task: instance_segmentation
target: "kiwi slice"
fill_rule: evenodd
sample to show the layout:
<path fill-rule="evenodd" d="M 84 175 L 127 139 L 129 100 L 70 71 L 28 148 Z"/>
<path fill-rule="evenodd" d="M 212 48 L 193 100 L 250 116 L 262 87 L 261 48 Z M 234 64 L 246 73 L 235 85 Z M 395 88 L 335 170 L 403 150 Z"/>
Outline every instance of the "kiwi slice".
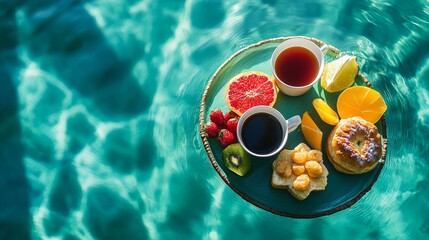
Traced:
<path fill-rule="evenodd" d="M 250 170 L 251 166 L 251 160 L 250 156 L 243 148 L 239 143 L 234 143 L 225 148 L 222 153 L 222 157 L 225 164 L 228 169 L 240 176 L 243 176 Z"/>

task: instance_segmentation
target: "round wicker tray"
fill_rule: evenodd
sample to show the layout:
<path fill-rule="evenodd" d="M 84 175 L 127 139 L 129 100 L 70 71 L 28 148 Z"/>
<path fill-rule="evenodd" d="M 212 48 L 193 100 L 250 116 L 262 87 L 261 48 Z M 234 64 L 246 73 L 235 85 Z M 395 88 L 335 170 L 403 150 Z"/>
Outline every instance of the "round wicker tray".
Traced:
<path fill-rule="evenodd" d="M 223 149 L 215 139 L 208 138 L 204 131 L 204 124 L 209 121 L 208 113 L 215 108 L 221 108 L 224 112 L 229 111 L 224 99 L 224 88 L 229 79 L 240 72 L 251 70 L 261 71 L 271 74 L 269 62 L 271 54 L 277 45 L 292 37 L 280 37 L 261 41 L 243 48 L 235 53 L 222 64 L 213 75 L 207 84 L 201 100 L 199 121 L 201 138 L 210 163 L 225 183 L 241 197 L 248 202 L 260 208 L 278 215 L 296 218 L 313 218 L 331 214 L 346 209 L 354 204 L 366 194 L 377 180 L 384 166 L 387 150 L 387 129 L 384 115 L 376 124 L 383 138 L 383 154 L 377 167 L 369 173 L 358 175 L 349 175 L 337 172 L 328 160 L 323 148 L 324 162 L 329 171 L 328 184 L 325 190 L 318 192 L 312 192 L 308 198 L 302 201 L 296 200 L 286 191 L 272 188 L 270 184 L 272 171 L 271 165 L 275 157 L 266 159 L 252 158 L 252 169 L 246 176 L 240 177 L 228 170 L 223 163 L 221 155 Z M 298 97 L 290 97 L 280 93 L 275 106 L 286 118 L 297 114 L 301 116 L 304 111 L 309 111 L 310 115 L 317 116 L 311 105 L 311 101 L 318 96 L 322 98 L 335 110 L 335 104 L 339 93 L 330 94 L 322 90 L 319 82 L 307 93 Z M 286 148 L 291 149 L 298 144 L 305 141 L 299 128 L 298 130 L 290 134 Z M 329 45 L 329 50 L 324 58 L 328 62 L 344 54 L 333 46 Z M 320 119 L 313 118 L 324 134 L 322 145 L 325 146 L 326 138 L 332 127 L 320 121 Z M 365 85 L 372 87 L 367 78 L 359 71 L 355 81 L 355 85 Z M 312 41 L 321 47 L 324 43 L 318 39 L 302 36 L 298 36 Z"/>

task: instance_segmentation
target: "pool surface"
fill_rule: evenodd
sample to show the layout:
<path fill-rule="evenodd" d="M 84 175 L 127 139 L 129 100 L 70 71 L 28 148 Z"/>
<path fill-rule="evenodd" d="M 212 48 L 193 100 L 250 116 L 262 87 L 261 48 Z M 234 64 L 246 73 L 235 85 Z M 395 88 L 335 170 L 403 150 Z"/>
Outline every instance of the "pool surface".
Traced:
<path fill-rule="evenodd" d="M 333 235 L 340 239 L 427 239 L 429 235 L 429 33 L 429 2 L 425 0 L 401 1 L 363 0 L 320 0 L 316 1 L 248 0 L 229 1 L 205 0 L 107 0 L 101 1 L 79 0 L 0 0 L 0 239 L 242 239 L 330 239 Z M 386 161 L 378 180 L 367 194 L 350 208 L 327 216 L 309 219 L 298 219 L 279 216 L 250 204 L 228 187 L 210 164 L 199 134 L 199 112 L 201 97 L 208 81 L 220 65 L 238 50 L 265 39 L 297 35 L 317 38 L 347 53 L 357 56 L 360 70 L 383 96 L 388 107 L 386 114 L 388 149 Z"/>

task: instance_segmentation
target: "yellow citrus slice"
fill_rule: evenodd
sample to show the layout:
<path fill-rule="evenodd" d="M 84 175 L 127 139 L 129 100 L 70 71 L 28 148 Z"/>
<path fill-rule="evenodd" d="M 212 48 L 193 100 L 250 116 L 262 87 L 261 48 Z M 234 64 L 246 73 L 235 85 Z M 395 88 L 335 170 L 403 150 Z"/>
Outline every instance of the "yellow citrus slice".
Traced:
<path fill-rule="evenodd" d="M 315 109 L 322 120 L 323 121 L 328 124 L 331 125 L 335 125 L 339 122 L 339 118 L 337 114 L 325 101 L 320 98 L 318 98 L 313 100 L 312 104 Z"/>
<path fill-rule="evenodd" d="M 312 148 L 320 151 L 322 147 L 322 138 L 323 134 L 316 124 L 310 116 L 307 111 L 303 113 L 301 127 L 304 137 L 309 144 Z"/>
<path fill-rule="evenodd" d="M 364 86 L 355 86 L 347 89 L 339 95 L 337 102 L 337 107 L 338 113 L 341 118 L 346 118 L 358 116 L 370 122 L 375 123 L 379 120 L 387 109 L 387 107 L 380 93 L 374 89 Z"/>
<path fill-rule="evenodd" d="M 321 77 L 321 84 L 322 88 L 331 93 L 334 92 L 338 92 L 343 90 L 351 86 L 354 82 L 357 74 L 359 70 L 358 64 L 355 56 L 350 56 L 346 55 L 330 62 L 325 65 L 323 73 Z"/>
<path fill-rule="evenodd" d="M 241 73 L 233 77 L 227 84 L 225 92 L 225 97 L 226 103 L 231 110 L 240 116 L 248 109 L 254 106 L 263 105 L 272 107 L 275 103 L 277 98 L 278 89 L 274 81 L 274 77 L 261 72 L 254 71 L 250 71 Z"/>

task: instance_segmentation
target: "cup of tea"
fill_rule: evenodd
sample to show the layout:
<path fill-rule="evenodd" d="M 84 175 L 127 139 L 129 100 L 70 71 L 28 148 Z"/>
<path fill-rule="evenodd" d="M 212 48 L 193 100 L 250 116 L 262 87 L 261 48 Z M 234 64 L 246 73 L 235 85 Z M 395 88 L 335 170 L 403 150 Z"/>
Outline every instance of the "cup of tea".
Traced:
<path fill-rule="evenodd" d="M 288 138 L 288 134 L 296 129 L 301 123 L 301 118 L 297 115 L 286 120 L 280 112 L 274 108 L 267 106 L 256 106 L 245 111 L 238 121 L 237 130 L 237 138 L 239 143 L 241 144 L 245 151 L 254 156 L 259 157 L 269 157 L 274 155 L 281 151 L 286 144 Z"/>
<path fill-rule="evenodd" d="M 318 80 L 321 76 L 323 72 L 325 62 L 324 59 L 324 55 L 328 49 L 327 44 L 320 47 L 311 41 L 304 38 L 297 38 L 299 37 L 289 39 L 281 43 L 274 51 L 271 58 L 272 71 L 275 78 L 276 84 L 283 93 L 290 96 L 298 96 L 307 92 Z"/>

